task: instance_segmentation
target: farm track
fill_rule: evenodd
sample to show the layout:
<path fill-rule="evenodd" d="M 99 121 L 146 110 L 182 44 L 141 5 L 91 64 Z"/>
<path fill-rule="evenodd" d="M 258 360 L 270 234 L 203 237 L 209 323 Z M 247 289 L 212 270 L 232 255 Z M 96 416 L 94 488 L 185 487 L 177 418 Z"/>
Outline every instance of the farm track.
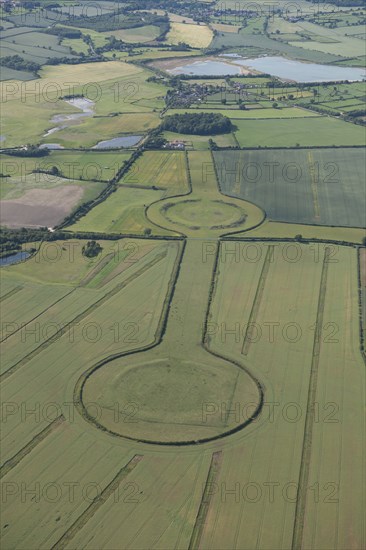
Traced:
<path fill-rule="evenodd" d="M 67 324 L 21 360 L 6 371 L 0 375 L 0 383 L 7 379 L 40 353 L 69 331 L 75 324 L 81 321 L 90 314 L 119 292 L 125 288 L 138 277 L 166 257 L 166 251 L 156 257 L 140 269 L 140 270 L 133 274 L 124 281 L 118 284 L 106 294 L 70 321 Z"/>
<path fill-rule="evenodd" d="M 9 298 L 23 289 L 23 287 L 21 286 L 17 286 L 4 295 L 0 297 L 0 303 L 4 301 Z"/>
<path fill-rule="evenodd" d="M 55 430 L 62 425 L 65 420 L 64 416 L 60 415 L 45 428 L 35 436 L 34 435 L 33 439 L 11 458 L 2 465 L 0 469 L 0 480 L 11 470 L 20 463 L 21 460 L 26 456 Z"/>
<path fill-rule="evenodd" d="M 188 550 L 195 550 L 199 548 L 206 520 L 209 510 L 213 494 L 211 488 L 218 476 L 220 471 L 223 457 L 222 451 L 217 451 L 212 454 L 211 461 L 206 481 L 196 519 L 192 532 L 188 548 Z"/>
<path fill-rule="evenodd" d="M 314 339 L 308 393 L 302 450 L 297 495 L 292 543 L 291 550 L 301 550 L 303 539 L 304 521 L 306 506 L 306 498 L 308 485 L 312 448 L 312 439 L 315 416 L 315 401 L 317 390 L 317 386 L 321 341 L 326 290 L 329 262 L 328 260 L 330 249 L 326 247 L 324 254 L 319 293 L 317 313 L 317 317 L 315 325 Z"/>
<path fill-rule="evenodd" d="M 7 336 L 0 340 L 1 343 L 5 341 L 21 330 L 25 328 L 28 324 L 34 321 L 39 317 L 46 312 L 55 305 L 71 294 L 75 291 L 74 287 L 71 291 L 65 294 L 54 302 L 48 305 L 45 309 L 41 311 L 34 317 L 25 323 L 21 324 L 18 329 L 17 329 Z"/>
<path fill-rule="evenodd" d="M 258 315 L 259 310 L 262 300 L 267 277 L 268 275 L 271 259 L 273 256 L 274 245 L 268 245 L 267 251 L 260 276 L 255 296 L 252 307 L 243 341 L 242 350 L 242 355 L 247 356 L 249 351 L 252 338 L 251 339 L 252 334 L 251 327 L 255 322 Z"/>
<path fill-rule="evenodd" d="M 360 349 L 363 360 L 366 366 L 366 342 L 365 338 L 366 330 L 366 249 L 361 247 L 358 251 L 358 290 L 359 312 L 360 324 L 359 322 L 360 330 Z"/>
<path fill-rule="evenodd" d="M 90 505 L 78 518 L 57 542 L 56 544 L 52 546 L 52 550 L 63 550 L 76 535 L 81 530 L 100 508 L 109 498 L 119 486 L 120 484 L 139 463 L 143 459 L 143 455 L 135 455 L 126 465 L 122 467 L 114 478 L 94 500 Z"/>
<path fill-rule="evenodd" d="M 321 218 L 320 213 L 319 201 L 317 184 L 316 175 L 314 169 L 314 160 L 313 155 L 310 150 L 308 153 L 308 159 L 309 169 L 311 180 L 311 186 L 313 202 L 314 210 L 314 215 L 315 223 L 319 223 Z"/>
<path fill-rule="evenodd" d="M 114 258 L 114 254 L 113 252 L 109 254 L 108 254 L 85 276 L 81 281 L 79 285 L 81 287 L 85 287 L 88 283 L 92 281 L 92 279 Z"/>

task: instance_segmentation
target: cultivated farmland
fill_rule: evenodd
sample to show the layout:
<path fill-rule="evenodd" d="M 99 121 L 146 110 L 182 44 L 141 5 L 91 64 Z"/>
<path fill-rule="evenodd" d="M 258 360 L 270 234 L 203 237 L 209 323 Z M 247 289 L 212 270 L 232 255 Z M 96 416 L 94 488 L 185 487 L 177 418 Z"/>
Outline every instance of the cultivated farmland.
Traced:
<path fill-rule="evenodd" d="M 167 37 L 168 41 L 172 44 L 178 44 L 182 42 L 197 48 L 204 48 L 210 45 L 213 35 L 211 29 L 205 25 L 197 25 L 182 23 L 175 23 L 171 23 L 171 29 Z"/>
<path fill-rule="evenodd" d="M 235 125 L 239 128 L 235 133 L 237 139 L 241 147 L 274 147 L 279 146 L 284 147 L 307 146 L 326 146 L 363 145 L 365 132 L 363 128 L 337 119 L 329 118 L 309 117 L 311 118 L 297 119 L 295 124 L 290 120 L 279 120 L 237 121 Z"/>
<path fill-rule="evenodd" d="M 222 191 L 226 194 L 243 198 L 261 206 L 271 220 L 336 226 L 365 227 L 365 191 L 363 174 L 365 162 L 365 151 L 361 148 L 338 149 L 328 149 L 276 150 L 266 151 L 216 152 L 214 155 Z"/>
<path fill-rule="evenodd" d="M 63 1 L 48 6 L 8 2 L 1 7 L 5 78 L 32 78 L 32 82 L 14 80 L 2 83 L 0 285 L 1 324 L 0 414 L 1 548 L 40 550 L 362 550 L 366 548 L 364 475 L 365 451 L 366 208 L 364 130 L 365 82 L 355 81 L 302 82 L 308 67 L 291 63 L 300 60 L 339 65 L 309 70 L 309 75 L 350 75 L 340 67 L 360 66 L 361 25 L 366 14 L 362 6 L 321 6 L 302 0 L 293 5 L 284 0 L 270 6 L 264 0 L 245 9 L 233 0 L 224 3 L 159 1 L 159 10 L 147 2 L 90 4 L 89 0 Z M 296 80 L 246 72 L 230 77 L 223 73 L 232 56 L 279 56 Z M 197 60 L 215 73 L 206 77 L 169 74 L 169 69 Z M 195 112 L 225 115 L 232 122 L 231 131 L 221 135 L 217 117 L 195 119 Z M 177 132 L 163 132 L 160 122 L 173 113 L 178 114 Z M 185 111 L 192 116 L 192 134 L 185 134 Z M 95 145 L 108 140 L 113 149 L 98 149 Z M 29 63 L 41 51 L 43 60 Z"/>
<path fill-rule="evenodd" d="M 184 152 L 161 152 L 159 153 L 146 151 L 132 166 L 128 173 L 124 176 L 120 182 L 123 185 L 133 186 L 154 187 L 168 189 L 172 194 L 185 193 L 189 191 L 186 156 Z"/>

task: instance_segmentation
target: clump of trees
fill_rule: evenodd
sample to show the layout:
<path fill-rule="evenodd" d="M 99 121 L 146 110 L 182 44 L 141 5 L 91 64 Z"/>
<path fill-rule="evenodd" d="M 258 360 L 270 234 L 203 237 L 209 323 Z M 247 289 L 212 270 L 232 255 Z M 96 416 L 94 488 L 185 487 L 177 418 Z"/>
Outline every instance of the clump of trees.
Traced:
<path fill-rule="evenodd" d="M 22 157 L 43 157 L 48 155 L 49 154 L 49 150 L 45 148 L 43 149 L 39 147 L 36 145 L 30 145 L 32 144 L 28 145 L 24 148 L 20 149 L 9 150 L 8 149 L 7 154 L 11 156 Z"/>
<path fill-rule="evenodd" d="M 82 37 L 82 32 L 78 29 L 73 29 L 65 27 L 53 27 L 51 28 L 47 28 L 45 32 L 48 34 L 59 36 L 60 38 L 64 38 L 77 39 Z"/>
<path fill-rule="evenodd" d="M 11 56 L 7 56 L 0 58 L 0 66 L 1 66 L 21 71 L 28 71 L 36 74 L 40 68 L 39 64 L 32 61 L 25 60 L 25 59 L 18 55 L 13 55 Z"/>
<path fill-rule="evenodd" d="M 42 241 L 47 238 L 48 232 L 47 228 L 32 228 L 10 229 L 5 227 L 1 227 L 0 232 L 0 257 L 5 257 L 16 253 L 22 250 L 22 244 L 30 242 Z M 27 250 L 32 253 L 33 249 L 34 248 Z"/>
<path fill-rule="evenodd" d="M 219 113 L 187 113 L 183 114 L 177 114 L 165 117 L 160 127 L 161 130 L 176 132 L 182 134 L 205 135 L 213 135 L 217 134 L 228 133 L 232 131 L 233 127 L 231 120 L 227 117 Z"/>
<path fill-rule="evenodd" d="M 97 256 L 102 250 L 102 249 L 101 245 L 94 240 L 92 240 L 85 243 L 87 244 L 83 246 L 82 250 L 82 254 L 87 257 L 90 258 Z"/>

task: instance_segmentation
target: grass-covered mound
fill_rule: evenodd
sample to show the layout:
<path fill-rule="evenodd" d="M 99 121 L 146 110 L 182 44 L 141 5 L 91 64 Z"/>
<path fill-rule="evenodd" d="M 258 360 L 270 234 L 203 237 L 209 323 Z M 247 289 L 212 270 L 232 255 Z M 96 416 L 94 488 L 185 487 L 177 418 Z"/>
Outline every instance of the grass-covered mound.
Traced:
<path fill-rule="evenodd" d="M 184 134 L 203 135 L 209 135 L 226 133 L 231 132 L 233 128 L 231 120 L 227 117 L 221 114 L 211 113 L 187 113 L 183 114 L 176 114 L 165 117 L 160 128 L 163 130 Z"/>

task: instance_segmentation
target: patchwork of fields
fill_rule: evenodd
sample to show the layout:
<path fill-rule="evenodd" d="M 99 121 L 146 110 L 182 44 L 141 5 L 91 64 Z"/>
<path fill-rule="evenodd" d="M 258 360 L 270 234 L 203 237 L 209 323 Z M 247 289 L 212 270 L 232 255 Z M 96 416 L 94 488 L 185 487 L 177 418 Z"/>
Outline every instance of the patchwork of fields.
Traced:
<path fill-rule="evenodd" d="M 290 5 L 286 0 L 240 7 L 238 2 L 165 2 L 148 10 L 150 3 L 63 1 L 50 5 L 5 3 L 1 9 L 2 128 L 0 138 L 0 340 L 2 348 L 0 367 L 1 419 L 0 471 L 2 510 L 1 545 L 2 549 L 89 550 L 364 550 L 366 546 L 365 499 L 366 291 L 365 81 L 299 82 L 258 72 L 226 75 L 219 63 L 231 56 L 283 56 L 289 67 L 291 60 L 333 64 L 327 69 L 360 67 L 364 58 L 363 24 L 366 14 L 363 6 L 319 6 L 305 0 Z M 170 70 L 196 61 L 211 64 L 213 75 L 173 75 Z"/>

